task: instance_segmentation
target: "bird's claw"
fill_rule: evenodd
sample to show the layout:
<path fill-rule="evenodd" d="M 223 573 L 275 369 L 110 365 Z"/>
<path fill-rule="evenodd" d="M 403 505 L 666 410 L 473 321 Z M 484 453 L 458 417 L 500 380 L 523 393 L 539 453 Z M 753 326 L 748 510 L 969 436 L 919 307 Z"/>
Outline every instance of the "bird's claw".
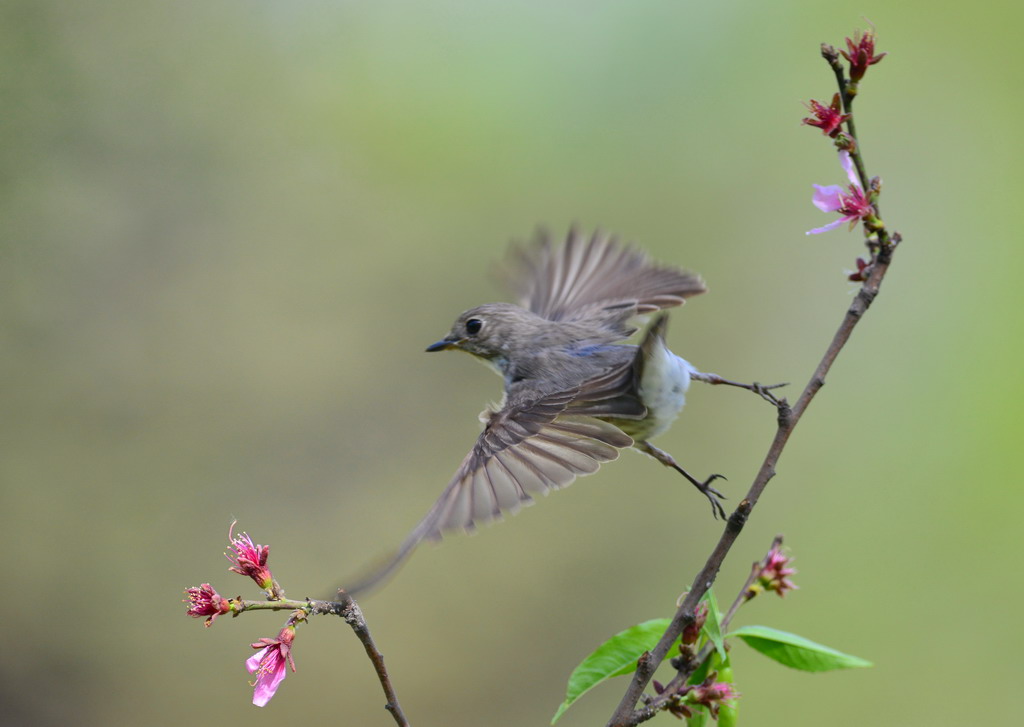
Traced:
<path fill-rule="evenodd" d="M 710 502 L 715 519 L 726 519 L 727 515 L 723 506 L 719 500 L 728 498 L 724 494 L 712 487 L 711 483 L 717 479 L 727 480 L 726 476 L 719 474 L 712 474 L 703 483 L 695 483 L 698 489 Z"/>
<path fill-rule="evenodd" d="M 789 386 L 788 382 L 769 385 L 763 385 L 755 382 L 749 386 L 749 389 L 774 406 L 778 407 L 784 404 L 785 400 L 777 398 L 771 391 L 782 387 Z"/>

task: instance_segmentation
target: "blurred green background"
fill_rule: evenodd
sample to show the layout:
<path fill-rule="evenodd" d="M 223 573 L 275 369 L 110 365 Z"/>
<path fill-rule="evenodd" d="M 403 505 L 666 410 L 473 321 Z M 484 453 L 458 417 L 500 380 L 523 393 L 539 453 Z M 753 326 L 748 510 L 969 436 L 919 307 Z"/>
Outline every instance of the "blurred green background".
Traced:
<path fill-rule="evenodd" d="M 1018 295 L 1009 292 L 1021 269 L 1020 4 L 984 2 L 942 11 L 933 3 L 453 2 L 201 2 L 8 0 L 0 6 L 0 301 L 4 409 L 0 543 L 7 555 L 0 709 L 7 724 L 392 724 L 361 646 L 343 624 L 322 620 L 298 631 L 297 668 L 267 709 L 253 708 L 244 663 L 250 642 L 280 629 L 282 614 L 253 614 L 206 629 L 183 614 L 182 589 L 208 580 L 227 595 L 258 596 L 222 559 L 231 520 L 271 547 L 271 568 L 292 597 L 316 596 L 394 546 L 435 499 L 477 434 L 476 412 L 499 394 L 500 381 L 464 356 L 422 354 L 462 309 L 503 296 L 488 274 L 510 239 L 528 237 L 538 223 L 562 234 L 571 222 L 618 232 L 664 261 L 701 271 L 713 291 L 672 315 L 671 344 L 699 367 L 741 380 L 805 382 L 853 294 L 842 273 L 862 251 L 858 234 L 803 235 L 828 219 L 811 206 L 811 185 L 845 181 L 826 140 L 799 123 L 807 98 L 830 99 L 834 81 L 817 48 L 875 22 L 886 59 L 869 73 L 856 109 L 869 172 L 885 177 L 884 219 L 906 237 L 883 291 L 794 438 L 717 585 L 726 601 L 779 531 L 797 556 L 799 592 L 750 604 L 736 623 L 770 623 L 875 661 L 873 670 L 815 675 L 787 671 L 740 645 L 733 651 L 744 725 L 1016 723 L 1020 718 L 1021 489 L 1018 482 L 1021 382 L 1009 365 L 1022 354 Z M 637 621 L 668 615 L 720 532 L 701 498 L 667 470 L 632 454 L 502 525 L 420 551 L 389 586 L 362 603 L 414 725 L 545 725 L 561 700 L 569 670 L 602 639 Z M 659 443 L 697 473 L 725 472 L 733 504 L 748 485 L 774 430 L 773 411 L 748 393 L 695 385 L 685 415 Z M 604 724 L 626 685 L 622 681 L 590 693 L 563 718 L 566 726 Z"/>

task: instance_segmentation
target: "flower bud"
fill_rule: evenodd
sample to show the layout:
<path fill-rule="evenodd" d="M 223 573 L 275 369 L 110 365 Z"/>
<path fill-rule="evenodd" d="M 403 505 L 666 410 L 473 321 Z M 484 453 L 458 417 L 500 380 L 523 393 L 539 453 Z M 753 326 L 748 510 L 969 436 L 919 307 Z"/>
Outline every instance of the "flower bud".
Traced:
<path fill-rule="evenodd" d="M 210 627 L 216 617 L 233 611 L 233 603 L 216 592 L 210 584 L 203 584 L 199 587 L 189 587 L 185 592 L 188 597 L 186 602 L 190 604 L 187 610 L 187 615 L 197 618 L 206 617 L 205 627 Z"/>

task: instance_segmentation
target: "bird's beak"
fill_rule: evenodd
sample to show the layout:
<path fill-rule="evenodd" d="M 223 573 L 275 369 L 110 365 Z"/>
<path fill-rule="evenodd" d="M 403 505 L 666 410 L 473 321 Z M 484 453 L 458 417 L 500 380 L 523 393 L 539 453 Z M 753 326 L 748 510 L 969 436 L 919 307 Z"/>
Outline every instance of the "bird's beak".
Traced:
<path fill-rule="evenodd" d="M 433 352 L 445 350 L 453 348 L 457 348 L 460 341 L 449 339 L 442 339 L 427 347 L 425 352 Z"/>

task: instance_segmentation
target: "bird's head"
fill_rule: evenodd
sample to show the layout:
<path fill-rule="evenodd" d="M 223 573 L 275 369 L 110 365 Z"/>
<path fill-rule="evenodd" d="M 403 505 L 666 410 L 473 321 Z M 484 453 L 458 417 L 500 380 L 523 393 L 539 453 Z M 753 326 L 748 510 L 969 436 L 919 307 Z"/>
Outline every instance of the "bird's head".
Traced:
<path fill-rule="evenodd" d="M 426 351 L 430 352 L 453 349 L 460 350 L 489 361 L 508 360 L 514 356 L 519 347 L 535 339 L 543 320 L 530 312 L 511 304 L 496 303 L 480 306 L 463 312 L 455 321 L 450 331 L 444 338 L 429 346 Z"/>

